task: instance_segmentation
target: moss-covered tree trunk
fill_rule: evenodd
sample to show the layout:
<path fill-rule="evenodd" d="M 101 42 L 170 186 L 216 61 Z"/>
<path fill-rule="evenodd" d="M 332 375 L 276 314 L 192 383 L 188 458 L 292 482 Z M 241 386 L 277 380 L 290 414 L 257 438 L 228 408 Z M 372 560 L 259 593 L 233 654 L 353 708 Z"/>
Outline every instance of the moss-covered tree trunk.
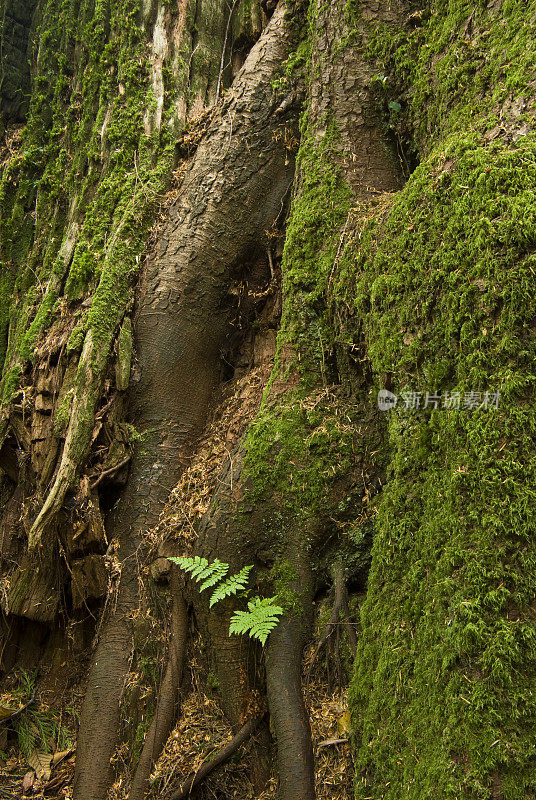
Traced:
<path fill-rule="evenodd" d="M 355 219 L 361 241 L 344 268 L 355 274 L 351 301 L 360 320 L 378 383 L 400 395 L 400 405 L 389 415 L 389 478 L 378 507 L 370 577 L 352 688 L 358 776 L 357 797 L 530 798 L 536 794 L 536 766 L 533 749 L 536 714 L 532 678 L 536 656 L 534 610 L 534 361 L 534 139 L 534 13 L 519 2 L 489 3 L 470 8 L 459 2 L 432 3 L 394 40 L 381 30 L 376 38 L 377 52 L 386 53 L 386 75 L 406 110 L 421 161 L 402 192 L 386 200 L 381 216 L 372 222 Z"/>
<path fill-rule="evenodd" d="M 126 775 L 131 800 L 144 800 L 151 768 L 175 721 L 189 629 L 196 626 L 223 711 L 236 731 L 255 716 L 258 742 L 251 745 L 252 781 L 260 795 L 269 774 L 273 743 L 280 800 L 313 800 L 317 789 L 309 718 L 303 694 L 302 655 L 313 638 L 319 598 L 334 595 L 333 610 L 311 657 L 323 660 L 328 639 L 354 655 L 355 641 L 345 590 L 364 595 L 350 695 L 357 798 L 528 798 L 536 795 L 534 692 L 534 424 L 535 66 L 536 19 L 530 7 L 513 0 L 468 6 L 458 0 L 433 0 L 418 10 L 409 2 L 262 2 L 211 0 L 46 0 L 24 3 L 1 1 L 3 142 L 0 163 L 0 384 L 1 680 L 10 687 L 18 669 L 38 668 L 38 686 L 50 683 L 64 658 L 77 665 L 71 683 L 85 686 L 74 785 L 74 800 L 106 800 L 117 769 L 116 745 L 137 740 Z M 283 611 L 263 650 L 249 637 L 229 636 L 230 617 L 245 601 L 232 596 L 212 609 L 193 581 L 169 580 L 167 556 L 188 554 L 228 563 L 232 573 L 251 566 L 248 592 L 273 600 Z M 154 708 L 135 709 L 135 684 L 148 661 L 162 668 Z"/>

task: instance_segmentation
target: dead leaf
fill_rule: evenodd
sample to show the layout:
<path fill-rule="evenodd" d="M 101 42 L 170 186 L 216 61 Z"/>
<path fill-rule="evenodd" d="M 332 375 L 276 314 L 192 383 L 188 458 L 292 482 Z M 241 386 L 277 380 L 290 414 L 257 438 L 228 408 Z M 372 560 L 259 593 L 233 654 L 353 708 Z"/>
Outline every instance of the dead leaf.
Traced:
<path fill-rule="evenodd" d="M 53 760 L 53 756 L 49 753 L 34 751 L 28 759 L 28 763 L 34 770 L 38 779 L 46 781 L 50 779 Z"/>
<path fill-rule="evenodd" d="M 25 794 L 32 788 L 35 781 L 35 773 L 33 770 L 26 773 L 23 779 L 22 786 L 22 793 Z"/>
<path fill-rule="evenodd" d="M 350 732 L 351 726 L 351 718 L 350 711 L 346 710 L 337 720 L 337 728 L 340 734 L 345 734 Z"/>
<path fill-rule="evenodd" d="M 319 749 L 325 747 L 349 742 L 349 738 L 331 738 L 322 741 L 318 743 L 317 748 Z"/>
<path fill-rule="evenodd" d="M 0 722 L 5 721 L 11 718 L 12 715 L 17 712 L 18 709 L 14 709 L 9 707 L 4 706 L 0 706 Z"/>
<path fill-rule="evenodd" d="M 53 757 L 52 762 L 52 768 L 54 768 L 62 761 L 67 758 L 74 753 L 74 748 L 73 748 L 62 751 L 56 752 Z"/>

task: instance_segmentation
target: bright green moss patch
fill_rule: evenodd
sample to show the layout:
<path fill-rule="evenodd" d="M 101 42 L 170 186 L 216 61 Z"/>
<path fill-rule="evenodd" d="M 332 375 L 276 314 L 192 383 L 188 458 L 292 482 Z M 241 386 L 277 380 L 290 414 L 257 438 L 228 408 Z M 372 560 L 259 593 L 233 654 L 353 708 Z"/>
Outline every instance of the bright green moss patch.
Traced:
<path fill-rule="evenodd" d="M 358 798 L 488 798 L 498 786 L 506 800 L 523 800 L 536 794 L 536 758 L 534 748 L 536 705 L 533 677 L 536 666 L 536 632 L 533 607 L 536 594 L 536 476 L 534 450 L 536 444 L 534 298 L 536 282 L 536 140 L 530 135 L 513 142 L 472 134 L 454 137 L 430 154 L 382 216 L 363 225 L 360 248 L 347 248 L 337 290 L 354 305 L 375 375 L 390 374 L 395 392 L 457 391 L 472 391 L 501 390 L 499 409 L 445 409 L 390 412 L 391 475 L 381 498 L 351 698 L 357 759 L 356 793 Z"/>
<path fill-rule="evenodd" d="M 305 519 L 322 510 L 328 502 L 330 491 L 334 482 L 348 475 L 353 465 L 354 429 L 350 423 L 348 406 L 339 403 L 334 395 L 320 391 L 301 400 L 295 395 L 293 399 L 286 393 L 284 405 L 271 405 L 261 410 L 248 432 L 245 442 L 246 457 L 245 464 L 248 476 L 252 483 L 251 496 L 256 500 L 275 494 L 285 508 L 301 519 Z"/>
<path fill-rule="evenodd" d="M 536 665 L 536 634 L 533 611 L 536 582 L 534 441 L 536 426 L 524 408 L 510 408 L 496 412 L 433 412 L 429 420 L 395 418 L 391 426 L 391 443 L 395 454 L 390 481 L 381 502 L 367 597 L 362 614 L 363 631 L 357 656 L 351 703 L 354 717 L 358 771 L 356 789 L 358 798 L 488 797 L 498 773 L 505 798 L 527 798 L 536 790 L 536 767 L 533 738 L 536 710 L 533 676 Z"/>
<path fill-rule="evenodd" d="M 338 133 L 333 119 L 313 120 L 306 108 L 301 119 L 301 142 L 297 160 L 299 175 L 299 189 L 293 201 L 285 241 L 282 269 L 283 277 L 283 315 L 278 337 L 278 353 L 262 409 L 247 434 L 245 467 L 256 499 L 275 494 L 287 508 L 303 520 L 317 512 L 327 500 L 333 480 L 344 475 L 350 468 L 352 449 L 352 431 L 342 407 L 326 390 L 333 377 L 329 361 L 333 343 L 325 295 L 339 246 L 340 235 L 351 206 L 351 190 L 336 163 L 338 151 Z M 288 67 L 293 69 L 306 58 L 310 61 L 314 45 L 316 3 L 309 6 L 308 36 L 297 49 Z M 279 378 L 294 380 L 296 389 L 270 399 L 270 390 Z"/>
<path fill-rule="evenodd" d="M 380 800 L 447 798 L 524 800 L 536 797 L 535 704 L 536 631 L 534 614 L 536 547 L 534 448 L 536 444 L 534 298 L 536 283 L 536 140 L 532 131 L 536 18 L 521 2 L 467 4 L 458 0 L 437 0 L 395 35 L 378 27 L 371 52 L 384 60 L 385 85 L 401 99 L 424 158 L 400 194 L 380 202 L 372 220 L 356 221 L 360 236 L 345 251 L 334 292 L 339 306 L 352 308 L 346 324 L 349 333 L 363 335 L 378 388 L 388 379 L 393 391 L 442 392 L 439 409 L 388 411 L 391 464 L 376 520 L 371 570 L 350 700 L 353 715 L 357 798 Z M 501 391 L 498 409 L 462 408 L 466 392 Z M 461 410 L 444 408 L 445 393 L 461 392 Z"/>
<path fill-rule="evenodd" d="M 403 192 L 395 199 L 385 222 L 368 224 L 362 236 L 363 245 L 343 280 L 350 280 L 350 270 L 357 274 L 357 282 L 343 285 L 353 293 L 352 300 L 363 321 L 367 334 L 370 356 L 378 370 L 391 372 L 400 387 L 409 382 L 416 386 L 470 389 L 487 388 L 492 377 L 508 394 L 532 381 L 531 352 L 534 338 L 530 328 L 535 273 L 536 217 L 536 139 L 525 137 L 512 146 L 471 135 L 463 139 L 455 138 L 420 165 Z"/>
<path fill-rule="evenodd" d="M 317 139 L 305 116 L 302 122 L 302 141 L 297 159 L 301 180 L 300 191 L 293 203 L 285 241 L 283 268 L 283 290 L 285 302 L 279 344 L 290 343 L 297 353 L 299 370 L 303 381 L 313 383 L 317 381 L 331 343 L 331 332 L 325 304 L 325 294 L 337 253 L 341 234 L 351 206 L 352 196 L 350 188 L 336 164 L 338 150 L 336 126 L 332 120 L 325 120 L 326 131 Z"/>
<path fill-rule="evenodd" d="M 536 17 L 522 0 L 506 0 L 502 3 L 470 2 L 463 0 L 436 0 L 427 8 L 414 11 L 407 26 L 396 31 L 385 25 L 375 25 L 371 31 L 370 54 L 385 64 L 386 88 L 389 92 L 400 92 L 407 104 L 410 122 L 421 150 L 429 150 L 430 144 L 447 131 L 458 130 L 498 123 L 501 110 L 515 108 L 515 121 L 520 127 L 525 120 L 530 127 L 534 112 L 533 82 L 536 77 Z"/>

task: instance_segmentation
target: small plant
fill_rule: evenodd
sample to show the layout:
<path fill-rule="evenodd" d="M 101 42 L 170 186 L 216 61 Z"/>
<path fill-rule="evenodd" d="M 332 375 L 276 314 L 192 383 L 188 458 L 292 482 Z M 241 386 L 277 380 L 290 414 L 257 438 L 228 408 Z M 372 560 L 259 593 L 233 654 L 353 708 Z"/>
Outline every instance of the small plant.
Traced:
<path fill-rule="evenodd" d="M 245 590 L 248 581 L 252 566 L 245 566 L 238 572 L 226 578 L 230 566 L 216 559 L 210 563 L 202 557 L 170 557 L 169 560 L 176 564 L 184 571 L 190 574 L 191 578 L 200 583 L 199 592 L 214 587 L 209 604 L 210 608 L 225 598 Z M 282 608 L 274 603 L 276 597 L 262 598 L 255 596 L 248 603 L 248 611 L 235 611 L 230 622 L 229 635 L 234 634 L 238 635 L 248 633 L 250 637 L 259 640 L 264 645 L 270 633 L 277 624 L 283 612 Z"/>
<path fill-rule="evenodd" d="M 261 598 L 257 596 L 248 602 L 248 611 L 235 611 L 231 619 L 230 630 L 230 634 L 240 634 L 249 633 L 249 636 L 257 639 L 264 645 L 269 634 L 277 624 L 284 609 L 274 603 L 275 598 Z"/>
<path fill-rule="evenodd" d="M 240 572 L 233 575 L 217 586 L 210 599 L 210 607 L 211 607 L 224 598 L 231 595 L 236 595 L 239 591 L 243 591 L 245 588 L 249 578 L 249 574 L 252 568 L 251 566 L 245 566 Z"/>
<path fill-rule="evenodd" d="M 19 749 L 26 759 L 30 758 L 35 751 L 42 751 L 49 754 L 53 749 L 62 750 L 69 749 L 72 745 L 71 733 L 61 722 L 61 715 L 50 709 L 44 709 L 33 703 L 36 692 L 36 673 L 28 673 L 22 670 L 20 678 L 20 685 L 13 695 L 18 701 L 30 705 L 15 719 L 14 726 L 17 733 Z"/>

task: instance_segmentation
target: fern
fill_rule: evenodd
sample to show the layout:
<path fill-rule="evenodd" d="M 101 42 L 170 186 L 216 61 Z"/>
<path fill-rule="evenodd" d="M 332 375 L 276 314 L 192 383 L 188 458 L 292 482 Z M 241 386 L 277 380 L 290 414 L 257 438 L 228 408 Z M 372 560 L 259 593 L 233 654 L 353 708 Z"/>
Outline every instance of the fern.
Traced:
<path fill-rule="evenodd" d="M 191 573 L 191 577 L 194 578 L 203 572 L 209 566 L 209 562 L 204 558 L 198 556 L 190 557 L 183 556 L 185 557 L 171 557 L 169 560 L 178 565 L 183 571 Z"/>
<path fill-rule="evenodd" d="M 209 602 L 210 608 L 223 599 L 244 590 L 248 581 L 252 566 L 245 566 L 237 573 L 226 578 L 230 565 L 216 559 L 210 563 L 204 558 L 197 556 L 192 557 L 182 556 L 180 557 L 170 557 L 169 560 L 176 564 L 184 571 L 190 574 L 191 578 L 200 584 L 199 592 L 215 587 Z M 248 611 L 236 611 L 231 618 L 229 635 L 248 633 L 251 638 L 257 639 L 264 645 L 270 633 L 277 624 L 283 611 L 281 607 L 274 604 L 275 598 L 262 598 L 255 596 L 248 603 Z"/>
<path fill-rule="evenodd" d="M 277 624 L 283 612 L 282 608 L 274 604 L 275 597 L 265 598 L 254 597 L 248 603 L 248 611 L 236 611 L 231 618 L 229 633 L 238 635 L 248 633 L 251 638 L 256 638 L 264 645 L 270 633 Z"/>
<path fill-rule="evenodd" d="M 29 705 L 14 721 L 14 729 L 17 733 L 19 748 L 27 760 L 37 750 L 49 753 L 55 746 L 59 751 L 71 748 L 72 743 L 70 730 L 60 722 L 67 717 L 75 718 L 77 713 L 72 708 L 68 708 L 60 715 L 50 709 L 41 708 L 36 702 L 34 705 Z M 23 704 L 27 704 L 35 697 L 36 689 L 36 672 L 29 673 L 22 670 L 19 687 L 12 694 Z"/>
<path fill-rule="evenodd" d="M 190 573 L 192 578 L 198 583 L 203 580 L 200 591 L 210 588 L 220 581 L 228 573 L 229 565 L 221 562 L 217 559 L 213 562 L 209 564 L 207 560 L 198 556 L 193 557 L 170 557 L 169 560 L 176 564 L 184 571 Z"/>
<path fill-rule="evenodd" d="M 229 569 L 229 565 L 216 559 L 211 565 L 214 569 L 213 574 L 203 582 L 199 588 L 199 592 L 203 592 L 206 588 L 211 588 L 221 581 L 226 575 Z"/>
<path fill-rule="evenodd" d="M 210 607 L 211 607 L 221 600 L 228 596 L 237 594 L 237 592 L 244 589 L 248 581 L 252 566 L 245 566 L 240 572 L 233 575 L 228 578 L 217 587 L 213 593 L 210 600 Z"/>

